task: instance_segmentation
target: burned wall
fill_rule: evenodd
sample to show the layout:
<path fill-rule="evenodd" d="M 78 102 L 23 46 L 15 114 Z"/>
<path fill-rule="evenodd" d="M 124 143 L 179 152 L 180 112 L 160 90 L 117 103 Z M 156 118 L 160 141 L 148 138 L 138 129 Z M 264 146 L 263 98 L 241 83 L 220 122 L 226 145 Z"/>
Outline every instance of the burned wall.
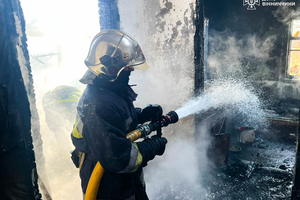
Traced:
<path fill-rule="evenodd" d="M 139 43 L 145 55 L 149 68 L 147 71 L 136 71 L 132 75 L 132 83 L 136 83 L 139 85 L 135 89 L 139 95 L 137 104 L 143 105 L 149 103 L 157 103 L 162 105 L 168 110 L 177 108 L 187 101 L 193 95 L 194 83 L 194 43 L 195 27 L 193 22 L 194 18 L 194 9 L 195 5 L 193 0 L 187 0 L 183 1 L 177 0 L 131 1 L 129 4 L 128 1 L 119 0 L 118 6 L 120 15 L 120 28 L 134 37 Z"/>
<path fill-rule="evenodd" d="M 1 117 L 0 148 L 1 154 L 0 167 L 1 171 L 0 186 L 1 189 L 0 194 L 1 199 L 41 199 L 39 192 L 37 182 L 37 174 L 31 134 L 35 130 L 31 130 L 32 118 L 38 119 L 34 109 L 34 95 L 29 98 L 29 94 L 33 94 L 32 80 L 30 74 L 30 68 L 28 60 L 28 55 L 26 41 L 24 21 L 22 10 L 20 6 L 20 2 L 16 0 L 5 0 L 0 2 L 0 11 L 1 15 L 0 20 L 0 53 L 1 57 L 0 62 L 0 85 L 1 103 L 0 107 Z"/>
<path fill-rule="evenodd" d="M 287 59 L 287 51 L 289 27 L 289 23 L 284 23 L 277 18 L 276 13 L 280 7 L 256 5 L 254 10 L 247 10 L 248 5 L 243 6 L 243 2 L 231 1 L 227 0 L 225 1 L 205 1 L 205 15 L 209 20 L 209 55 L 208 62 L 210 67 L 209 70 L 210 77 L 217 78 L 227 76 L 249 82 L 254 86 L 261 97 L 268 103 L 273 104 L 282 99 L 298 99 L 299 90 L 297 81 L 290 80 L 286 75 Z M 300 1 L 294 1 L 296 6 L 287 8 L 291 10 L 296 10 L 300 5 Z"/>

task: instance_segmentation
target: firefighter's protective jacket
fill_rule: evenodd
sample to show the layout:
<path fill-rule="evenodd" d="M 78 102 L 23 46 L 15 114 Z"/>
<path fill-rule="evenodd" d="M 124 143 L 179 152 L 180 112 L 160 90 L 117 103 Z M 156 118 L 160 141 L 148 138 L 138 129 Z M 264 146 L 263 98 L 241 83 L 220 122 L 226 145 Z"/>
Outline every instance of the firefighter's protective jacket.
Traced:
<path fill-rule="evenodd" d="M 86 157 L 80 171 L 83 192 L 85 193 L 90 176 L 98 160 L 105 170 L 96 199 L 125 199 L 135 195 L 137 200 L 143 200 L 148 199 L 145 191 L 142 174 L 142 156 L 136 144 L 125 138 L 127 133 L 137 128 L 137 115 L 133 103 L 137 95 L 133 91 L 130 86 L 115 82 L 109 82 L 98 79 L 91 85 L 87 86 L 79 102 L 77 109 L 78 112 L 72 135 L 72 141 L 78 151 L 86 153 Z"/>

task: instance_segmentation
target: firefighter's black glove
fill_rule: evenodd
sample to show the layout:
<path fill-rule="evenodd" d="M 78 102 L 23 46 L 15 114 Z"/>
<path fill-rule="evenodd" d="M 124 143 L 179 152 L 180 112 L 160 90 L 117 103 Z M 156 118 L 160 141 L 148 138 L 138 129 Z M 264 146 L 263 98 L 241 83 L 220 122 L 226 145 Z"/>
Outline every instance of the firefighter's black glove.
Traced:
<path fill-rule="evenodd" d="M 167 139 L 163 137 L 153 136 L 152 135 L 151 139 L 148 138 L 141 142 L 138 142 L 136 143 L 141 153 L 143 158 L 142 165 L 145 166 L 146 166 L 148 161 L 152 160 L 157 155 L 163 155 L 167 143 Z"/>
<path fill-rule="evenodd" d="M 144 122 L 151 121 L 156 121 L 161 120 L 162 115 L 163 111 L 161 106 L 159 105 L 150 105 L 152 104 L 148 105 L 145 108 L 141 109 L 136 109 L 138 116 L 138 120 L 140 124 L 143 124 Z"/>

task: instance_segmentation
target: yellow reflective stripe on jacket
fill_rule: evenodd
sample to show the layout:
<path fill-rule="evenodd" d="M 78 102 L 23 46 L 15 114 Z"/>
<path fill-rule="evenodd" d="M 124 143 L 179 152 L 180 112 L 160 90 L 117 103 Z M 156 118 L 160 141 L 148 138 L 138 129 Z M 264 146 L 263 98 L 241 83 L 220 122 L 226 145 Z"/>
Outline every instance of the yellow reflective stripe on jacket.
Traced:
<path fill-rule="evenodd" d="M 75 123 L 72 134 L 75 138 L 79 138 L 77 139 L 83 138 L 82 133 L 83 125 L 79 117 L 79 115 L 77 115 L 76 118 Z"/>
<path fill-rule="evenodd" d="M 138 155 L 136 160 L 136 164 L 135 168 L 132 172 L 138 171 L 137 170 L 141 164 L 143 159 L 143 158 L 138 147 L 136 143 L 133 143 L 135 147 L 136 147 L 138 151 Z"/>
<path fill-rule="evenodd" d="M 73 132 L 74 133 L 72 133 L 74 137 L 79 139 L 82 138 L 84 137 L 82 136 L 81 133 L 80 134 L 76 127 L 74 127 Z"/>
<path fill-rule="evenodd" d="M 121 171 L 117 172 L 120 173 L 129 173 L 137 171 L 137 170 L 140 166 L 142 162 L 142 156 L 139 150 L 137 145 L 134 143 L 132 143 L 131 147 L 130 158 L 129 162 L 125 169 Z"/>

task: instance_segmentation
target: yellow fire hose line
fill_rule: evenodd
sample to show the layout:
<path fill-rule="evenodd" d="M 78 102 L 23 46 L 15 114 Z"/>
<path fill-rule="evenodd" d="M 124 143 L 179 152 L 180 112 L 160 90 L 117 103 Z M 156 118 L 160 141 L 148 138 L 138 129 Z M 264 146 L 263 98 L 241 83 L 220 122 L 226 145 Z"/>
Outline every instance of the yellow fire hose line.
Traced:
<path fill-rule="evenodd" d="M 101 165 L 100 162 L 97 162 L 96 166 L 95 166 L 89 181 L 86 192 L 84 200 L 96 200 L 97 195 L 101 180 L 103 176 L 105 170 L 104 169 Z M 141 131 L 138 129 L 127 134 L 127 138 L 131 140 L 131 142 L 132 142 L 140 138 L 142 135 Z"/>
<path fill-rule="evenodd" d="M 88 184 L 85 196 L 85 200 L 96 200 L 97 195 L 99 186 L 105 170 L 104 169 L 101 165 L 98 161 L 93 171 Z"/>

